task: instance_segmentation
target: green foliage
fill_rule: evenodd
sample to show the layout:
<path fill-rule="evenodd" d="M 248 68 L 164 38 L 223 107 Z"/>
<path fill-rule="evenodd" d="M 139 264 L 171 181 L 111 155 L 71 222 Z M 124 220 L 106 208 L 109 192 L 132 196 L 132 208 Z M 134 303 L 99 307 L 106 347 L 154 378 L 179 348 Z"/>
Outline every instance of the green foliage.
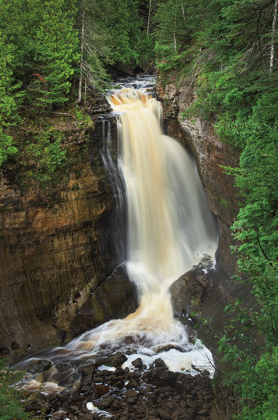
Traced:
<path fill-rule="evenodd" d="M 65 102 L 71 86 L 70 80 L 73 76 L 74 68 L 78 61 L 78 32 L 74 29 L 75 19 L 75 0 L 61 0 L 55 1 L 49 0 L 42 3 L 38 0 L 24 0 L 22 4 L 15 0 L 8 3 L 0 0 L 1 10 L 5 18 L 1 25 L 5 43 L 5 47 L 12 51 L 13 57 L 11 64 L 14 80 L 12 85 L 13 89 L 20 85 L 24 88 L 26 103 L 41 109 L 50 109 L 52 105 L 56 105 Z"/>
<path fill-rule="evenodd" d="M 56 184 L 62 180 L 66 173 L 68 168 L 68 163 L 66 157 L 66 151 L 63 150 L 62 143 L 63 137 L 61 133 L 57 131 L 53 131 L 50 127 L 50 129 L 31 137 L 31 141 L 28 141 L 22 153 L 22 159 L 21 164 L 27 167 L 26 176 L 24 182 L 27 183 L 33 180 L 37 183 L 38 187 L 44 191 L 53 188 Z"/>
<path fill-rule="evenodd" d="M 0 76 L 1 74 L 0 83 L 0 165 L 6 161 L 8 157 L 16 153 L 17 149 L 13 144 L 12 137 L 7 133 L 7 129 L 11 126 L 15 124 L 18 117 L 16 100 L 22 97 L 21 93 L 16 91 L 20 87 L 20 83 L 13 85 L 13 76 L 12 65 L 14 57 L 13 56 L 13 51 L 10 45 L 6 45 L 4 35 L 0 31 Z"/>
<path fill-rule="evenodd" d="M 241 413 L 233 418 L 240 420 L 267 419 L 269 420 L 276 418 L 278 414 L 277 400 L 278 370 L 278 347 L 269 342 L 264 346 L 259 347 L 250 330 L 259 330 L 264 333 L 261 337 L 262 341 L 269 332 L 269 324 L 265 322 L 267 317 L 271 317 L 270 313 L 265 314 L 265 308 L 255 309 L 251 307 L 248 311 L 241 302 L 237 302 L 227 306 L 227 310 L 234 319 L 227 328 L 224 335 L 219 341 L 219 350 L 224 355 L 223 360 L 228 362 L 232 369 L 229 368 L 229 372 L 224 375 L 224 382 L 229 385 L 233 386 L 239 396 L 239 402 L 241 406 Z M 272 317 L 271 324 L 273 325 L 274 317 Z"/>
<path fill-rule="evenodd" d="M 24 411 L 20 402 L 21 392 L 15 389 L 12 385 L 16 383 L 20 379 L 19 375 L 16 375 L 8 366 L 5 361 L 1 361 L 0 364 L 0 420 L 12 420 L 10 419 L 18 420 L 24 420 L 29 418 L 27 414 Z"/>
<path fill-rule="evenodd" d="M 278 257 L 278 215 L 277 211 L 278 197 L 276 186 L 278 181 L 277 114 L 276 102 L 278 90 L 271 85 L 269 91 L 257 96 L 257 100 L 249 113 L 239 108 L 236 121 L 231 121 L 228 112 L 225 117 L 230 123 L 231 130 L 228 140 L 243 149 L 240 159 L 240 169 L 228 171 L 235 175 L 235 182 L 240 190 L 242 201 L 240 210 L 232 229 L 237 244 L 234 248 L 238 256 L 238 266 L 244 277 L 240 282 L 248 285 L 258 305 L 257 309 L 252 308 L 248 309 L 242 304 L 232 305 L 229 310 L 236 310 L 233 315 L 235 320 L 241 325 L 230 323 L 229 332 L 220 342 L 220 348 L 225 354 L 225 359 L 234 363 L 235 369 L 233 375 L 226 375 L 226 379 L 232 383 L 239 377 L 239 389 L 243 406 L 242 412 L 237 418 L 246 420 L 261 419 L 272 419 L 278 416 L 276 401 L 277 393 L 278 298 L 278 283 L 277 279 Z M 258 335 L 262 341 L 260 349 L 256 348 Z"/>
<path fill-rule="evenodd" d="M 109 64 L 122 63 L 129 65 L 133 65 L 138 64 L 141 57 L 143 57 L 144 62 L 151 54 L 153 44 L 150 37 L 149 39 L 144 28 L 144 23 L 139 14 L 139 2 L 132 0 L 108 0 L 105 4 L 105 17 L 102 12 L 102 21 L 104 26 L 109 34 L 110 48 L 110 52 L 107 56 L 105 61 Z M 103 10 L 103 1 L 100 6 Z M 146 49 L 150 47 L 150 52 Z"/>
<path fill-rule="evenodd" d="M 12 137 L 8 135 L 3 132 L 3 128 L 0 128 L 0 166 L 7 160 L 9 156 L 15 155 L 17 153 L 17 149 L 13 144 Z"/>
<path fill-rule="evenodd" d="M 50 0 L 44 3 L 42 8 L 40 2 L 39 6 L 41 9 L 41 19 L 37 24 L 36 32 L 34 35 L 34 53 L 33 78 L 30 82 L 28 89 L 29 95 L 29 100 L 35 101 L 31 104 L 43 109 L 63 103 L 69 99 L 68 95 L 70 91 L 71 84 L 70 80 L 73 76 L 74 72 L 74 65 L 77 65 L 78 59 L 78 41 L 77 32 L 74 28 L 75 0 L 64 0 L 52 1 Z"/>

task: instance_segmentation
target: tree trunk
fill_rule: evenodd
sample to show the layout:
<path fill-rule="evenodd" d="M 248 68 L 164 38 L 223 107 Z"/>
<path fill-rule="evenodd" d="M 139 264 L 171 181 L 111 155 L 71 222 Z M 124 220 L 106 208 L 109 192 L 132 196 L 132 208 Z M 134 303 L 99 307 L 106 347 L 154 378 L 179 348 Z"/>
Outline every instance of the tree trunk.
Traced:
<path fill-rule="evenodd" d="M 82 19 L 81 38 L 81 48 L 80 67 L 80 74 L 79 83 L 78 96 L 77 103 L 81 103 L 82 97 L 82 91 L 83 73 L 83 68 L 84 50 L 84 44 L 85 26 L 85 10 L 83 10 L 82 15 Z"/>
<path fill-rule="evenodd" d="M 183 17 L 184 22 L 185 20 L 185 14 L 184 7 L 185 6 L 181 5 Z"/>
<path fill-rule="evenodd" d="M 174 48 L 176 51 L 177 46 L 176 37 L 176 11 L 175 9 L 175 13 L 174 28 Z"/>
<path fill-rule="evenodd" d="M 272 26 L 271 46 L 270 57 L 270 73 L 272 73 L 275 59 L 275 40 L 276 28 L 277 14 L 278 4 L 278 0 L 275 0 L 274 11 Z"/>
<path fill-rule="evenodd" d="M 149 35 L 150 26 L 151 10 L 152 4 L 152 0 L 150 0 L 149 5 L 148 21 L 147 26 L 147 35 Z"/>

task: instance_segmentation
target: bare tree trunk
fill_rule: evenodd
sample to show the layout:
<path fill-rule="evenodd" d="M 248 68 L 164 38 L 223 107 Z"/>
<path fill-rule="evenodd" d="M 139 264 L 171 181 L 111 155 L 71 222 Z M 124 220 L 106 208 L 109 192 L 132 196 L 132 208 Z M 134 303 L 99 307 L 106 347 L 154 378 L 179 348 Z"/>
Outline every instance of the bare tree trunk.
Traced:
<path fill-rule="evenodd" d="M 175 14 L 174 29 L 174 48 L 176 51 L 177 46 L 176 37 L 176 12 L 175 10 Z"/>
<path fill-rule="evenodd" d="M 149 35 L 150 23 L 151 14 L 152 0 L 150 0 L 149 5 L 148 21 L 147 26 L 147 35 Z"/>
<path fill-rule="evenodd" d="M 183 20 L 185 20 L 185 14 L 184 7 L 185 6 L 181 5 L 183 17 Z"/>
<path fill-rule="evenodd" d="M 271 46 L 270 57 L 270 73 L 272 73 L 275 59 L 275 40 L 276 28 L 277 14 L 278 4 L 278 0 L 275 0 L 274 11 L 272 26 Z"/>
<path fill-rule="evenodd" d="M 84 50 L 84 44 L 85 26 L 85 10 L 83 10 L 82 15 L 82 19 L 81 38 L 81 48 L 80 67 L 80 74 L 79 83 L 78 96 L 77 103 L 81 103 L 82 97 L 82 91 L 83 73 L 83 68 Z"/>

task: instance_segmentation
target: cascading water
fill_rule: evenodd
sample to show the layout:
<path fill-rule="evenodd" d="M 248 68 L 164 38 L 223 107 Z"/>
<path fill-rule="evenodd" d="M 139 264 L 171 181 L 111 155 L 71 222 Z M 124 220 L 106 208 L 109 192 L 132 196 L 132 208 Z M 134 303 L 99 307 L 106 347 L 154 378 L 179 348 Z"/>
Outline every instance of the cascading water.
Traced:
<path fill-rule="evenodd" d="M 112 229 L 111 236 L 113 241 L 116 263 L 119 264 L 126 259 L 125 231 L 124 216 L 125 212 L 124 203 L 123 183 L 121 171 L 118 170 L 118 165 L 114 163 L 114 161 L 111 152 L 112 147 L 111 142 L 111 124 L 109 120 L 103 119 L 102 122 L 102 147 L 101 154 L 104 166 L 106 172 L 111 186 L 116 209 L 114 213 L 114 219 L 111 228 Z"/>
<path fill-rule="evenodd" d="M 214 219 L 208 205 L 205 194 L 194 163 L 189 155 L 175 140 L 162 134 L 161 127 L 161 104 L 142 90 L 136 90 L 128 88 L 113 93 L 109 100 L 118 118 L 120 141 L 118 164 L 122 172 L 125 185 L 128 224 L 126 269 L 131 281 L 135 283 L 139 292 L 139 309 L 123 320 L 113 320 L 80 336 L 64 347 L 42 352 L 34 359 L 47 358 L 55 364 L 69 362 L 76 367 L 117 350 L 129 353 L 128 360 L 124 365 L 130 367 L 135 358 L 141 357 L 144 363 L 148 366 L 158 357 L 162 358 L 170 369 L 177 372 L 186 371 L 197 374 L 193 365 L 199 370 L 209 370 L 213 375 L 212 355 L 198 340 L 195 344 L 190 343 L 184 326 L 174 318 L 168 289 L 170 284 L 208 254 L 213 258 L 217 244 L 217 231 Z M 63 388 L 48 384 L 55 381 L 56 368 L 44 375 L 45 392 L 59 391 Z M 30 377 L 29 388 L 36 387 L 38 383 Z M 106 161 L 107 168 L 115 171 L 115 166 Z M 166 351 L 164 347 L 170 345 L 172 350 Z"/>

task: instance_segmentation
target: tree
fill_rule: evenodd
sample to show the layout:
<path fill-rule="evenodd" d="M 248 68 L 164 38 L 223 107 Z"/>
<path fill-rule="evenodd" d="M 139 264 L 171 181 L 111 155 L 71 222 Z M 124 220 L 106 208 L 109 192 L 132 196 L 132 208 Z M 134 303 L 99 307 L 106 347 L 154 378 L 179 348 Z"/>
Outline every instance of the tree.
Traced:
<path fill-rule="evenodd" d="M 273 71 L 274 62 L 275 58 L 275 40 L 276 28 L 277 14 L 278 4 L 278 0 L 275 0 L 274 10 L 272 26 L 271 44 L 270 61 L 270 73 L 274 72 Z"/>
<path fill-rule="evenodd" d="M 111 54 L 109 43 L 110 39 L 105 26 L 101 24 L 102 16 L 106 7 L 101 6 L 97 0 L 83 0 L 79 3 L 78 20 L 79 24 L 80 56 L 80 70 L 78 96 L 77 103 L 81 103 L 83 84 L 86 88 L 87 84 L 97 89 L 101 89 L 105 84 L 108 78 L 108 76 L 103 63 L 107 57 Z"/>
<path fill-rule="evenodd" d="M 19 90 L 21 83 L 14 84 L 12 65 L 14 58 L 12 45 L 7 45 L 1 31 L 0 33 L 0 85 L 0 165 L 6 161 L 8 157 L 16 153 L 17 149 L 13 144 L 12 137 L 7 133 L 7 129 L 17 122 L 18 116 L 18 112 L 16 100 L 22 97 L 21 93 L 17 91 Z"/>
<path fill-rule="evenodd" d="M 36 32 L 34 35 L 34 51 L 33 78 L 28 87 L 29 98 L 35 101 L 35 105 L 41 108 L 51 110 L 53 105 L 58 105 L 63 103 L 69 99 L 69 94 L 75 68 L 79 59 L 78 46 L 78 32 L 74 29 L 75 5 L 75 0 L 50 0 L 42 4 L 39 2 L 42 10 L 41 19 L 37 24 Z"/>

